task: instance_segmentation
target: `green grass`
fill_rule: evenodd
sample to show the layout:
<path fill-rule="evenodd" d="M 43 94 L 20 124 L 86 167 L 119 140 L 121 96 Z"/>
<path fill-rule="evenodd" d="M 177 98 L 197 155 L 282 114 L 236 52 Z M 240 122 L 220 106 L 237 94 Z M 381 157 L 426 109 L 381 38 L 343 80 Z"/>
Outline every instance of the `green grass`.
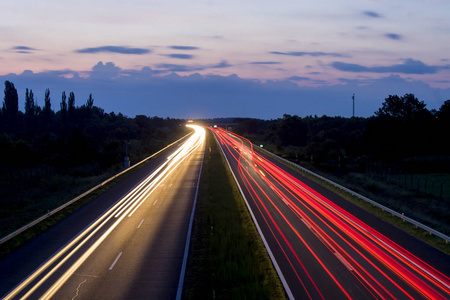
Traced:
<path fill-rule="evenodd" d="M 206 150 L 194 222 L 188 266 L 186 276 L 184 298 L 191 299 L 286 299 L 284 291 L 254 224 L 217 144 L 212 134 L 208 130 Z"/>

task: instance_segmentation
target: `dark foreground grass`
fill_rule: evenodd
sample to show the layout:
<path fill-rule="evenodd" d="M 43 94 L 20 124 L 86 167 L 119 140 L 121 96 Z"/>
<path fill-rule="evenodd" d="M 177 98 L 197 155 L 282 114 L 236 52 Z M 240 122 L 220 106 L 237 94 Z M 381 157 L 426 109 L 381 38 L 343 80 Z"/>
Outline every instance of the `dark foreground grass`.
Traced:
<path fill-rule="evenodd" d="M 206 149 L 196 210 L 188 265 L 185 282 L 184 299 L 286 299 L 284 291 L 260 237 L 217 144 L 212 134 L 208 131 Z"/>
<path fill-rule="evenodd" d="M 105 191 L 134 172 L 148 163 L 148 161 L 135 168 L 129 171 L 124 173 L 116 178 L 110 181 L 106 184 L 96 189 L 87 195 L 58 212 L 35 225 L 0 245 L 0 259 L 9 253 L 13 251 L 34 237 L 43 232 L 50 227 L 54 225 L 64 218 L 77 210 L 84 205 L 97 197 Z"/>

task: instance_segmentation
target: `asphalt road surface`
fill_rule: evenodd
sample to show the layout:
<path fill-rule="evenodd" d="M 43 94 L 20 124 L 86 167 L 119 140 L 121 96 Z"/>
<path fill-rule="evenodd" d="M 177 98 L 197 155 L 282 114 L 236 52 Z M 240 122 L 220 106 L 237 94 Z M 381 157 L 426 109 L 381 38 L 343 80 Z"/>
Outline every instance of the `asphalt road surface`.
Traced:
<path fill-rule="evenodd" d="M 427 245 L 357 207 L 339 196 L 312 182 L 274 160 L 253 149 L 251 143 L 243 138 L 221 129 L 211 129 L 216 136 L 247 201 L 249 209 L 252 213 L 289 297 L 299 299 L 450 299 L 450 260 L 449 256 Z"/>
<path fill-rule="evenodd" d="M 204 151 L 204 130 L 196 126 L 196 131 L 186 142 L 173 148 L 171 155 L 162 155 L 125 179 L 66 219 L 0 261 L 0 294 L 6 299 L 18 299 L 22 297 L 33 299 L 175 299 L 179 285 L 191 214 L 193 207 Z"/>

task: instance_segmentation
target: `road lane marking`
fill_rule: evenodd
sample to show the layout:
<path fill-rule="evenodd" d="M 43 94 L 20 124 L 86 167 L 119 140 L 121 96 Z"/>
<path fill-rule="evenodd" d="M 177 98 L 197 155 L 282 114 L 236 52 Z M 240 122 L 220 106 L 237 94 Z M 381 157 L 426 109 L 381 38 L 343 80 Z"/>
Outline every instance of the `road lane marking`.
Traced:
<path fill-rule="evenodd" d="M 196 137 L 197 132 L 183 144 L 183 152 L 176 159 L 176 163 L 172 162 L 169 166 L 169 171 L 164 171 L 159 177 L 154 178 L 163 168 L 167 168 L 165 163 L 142 182 L 134 187 L 121 199 L 117 203 L 113 205 L 101 216 L 95 221 L 89 225 L 75 238 L 64 246 L 60 251 L 56 253 L 37 270 L 26 278 L 22 283 L 7 295 L 5 299 L 10 299 L 22 291 L 41 275 L 46 272 L 45 276 L 36 283 L 31 288 L 22 298 L 28 298 L 51 276 L 70 258 L 99 231 L 104 226 L 115 217 L 115 213 L 120 210 L 116 218 L 118 218 L 96 242 L 89 247 L 77 260 L 50 288 L 41 298 L 48 299 L 52 297 L 68 279 L 119 224 L 131 210 L 130 216 L 135 211 L 156 188 L 152 188 L 172 173 L 174 168 L 178 167 L 185 159 L 203 143 L 204 135 Z M 152 180 L 156 181 L 148 188 L 143 188 Z M 58 259 L 62 259 L 56 266 L 52 266 Z M 162 180 L 163 174 L 167 174 Z M 132 199 L 137 195 L 138 199 Z M 75 243 L 79 243 L 74 249 Z"/>
<path fill-rule="evenodd" d="M 199 169 L 198 178 L 196 186 L 193 205 L 189 222 L 187 236 L 184 253 L 183 258 L 182 267 L 180 273 L 180 277 L 179 279 L 176 300 L 180 300 L 182 295 L 183 288 L 185 275 L 187 264 L 187 260 L 189 252 L 190 242 L 193 226 L 193 224 L 199 189 L 201 176 L 205 154 L 205 152 L 203 152 L 200 168 Z M 211 231 L 213 228 L 211 225 Z M 202 144 L 203 146 L 203 141 Z"/>
<path fill-rule="evenodd" d="M 153 206 L 155 206 L 158 200 L 157 198 L 153 204 Z"/>
<path fill-rule="evenodd" d="M 349 271 L 353 271 L 353 270 L 349 264 L 336 252 L 334 253 L 337 258 L 347 267 L 348 270 L 349 268 Z"/>
<path fill-rule="evenodd" d="M 137 227 L 139 229 L 143 223 L 145 219 L 142 219 L 142 220 Z"/>
<path fill-rule="evenodd" d="M 121 251 L 113 262 L 111 266 L 110 265 L 109 270 L 112 270 L 119 259 L 121 257 L 122 253 Z"/>
<path fill-rule="evenodd" d="M 312 228 L 308 222 L 302 218 L 301 220 L 308 228 L 312 230 Z"/>

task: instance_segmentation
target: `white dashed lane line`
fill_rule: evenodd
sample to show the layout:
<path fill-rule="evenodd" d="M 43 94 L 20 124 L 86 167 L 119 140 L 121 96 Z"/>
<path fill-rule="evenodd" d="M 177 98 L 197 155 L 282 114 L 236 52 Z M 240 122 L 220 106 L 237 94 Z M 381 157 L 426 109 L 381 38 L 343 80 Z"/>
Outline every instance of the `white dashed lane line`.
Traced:
<path fill-rule="evenodd" d="M 112 270 L 113 269 L 115 265 L 118 261 L 122 254 L 122 253 L 121 251 L 113 262 L 111 266 L 110 265 L 109 270 Z"/>
<path fill-rule="evenodd" d="M 143 223 L 145 219 L 142 219 L 142 220 L 137 227 L 137 229 L 139 229 Z"/>

